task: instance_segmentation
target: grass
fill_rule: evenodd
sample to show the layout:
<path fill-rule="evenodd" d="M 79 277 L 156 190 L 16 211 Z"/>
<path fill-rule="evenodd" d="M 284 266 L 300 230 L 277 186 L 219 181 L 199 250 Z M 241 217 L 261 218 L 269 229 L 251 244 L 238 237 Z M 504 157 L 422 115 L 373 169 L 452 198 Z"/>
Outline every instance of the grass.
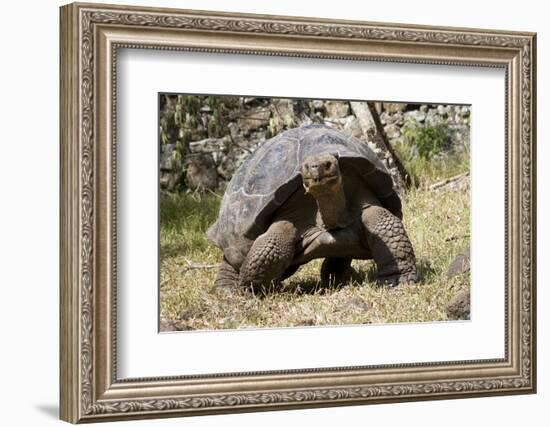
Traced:
<path fill-rule="evenodd" d="M 446 269 L 453 258 L 469 245 L 470 219 L 470 203 L 469 192 L 452 191 L 446 192 L 433 192 L 428 189 L 429 184 L 464 171 L 464 165 L 447 162 L 446 167 L 433 166 L 420 187 L 414 188 L 403 195 L 404 223 L 415 250 L 420 278 L 420 284 L 395 288 L 379 287 L 375 284 L 376 269 L 372 261 L 354 260 L 352 265 L 356 272 L 349 283 L 333 288 L 323 288 L 319 282 L 320 260 L 316 260 L 301 267 L 297 273 L 283 283 L 283 288 L 262 298 L 238 290 L 226 293 L 214 293 L 211 288 L 217 272 L 215 268 L 189 268 L 198 264 L 205 266 L 218 263 L 222 257 L 221 251 L 206 240 L 205 231 L 216 218 L 221 197 L 213 194 L 186 194 L 163 196 L 161 202 L 160 252 L 161 256 L 160 287 L 161 328 L 182 330 L 251 328 L 436 321 L 447 320 L 445 308 L 455 293 L 469 287 L 469 275 L 465 274 L 451 279 L 446 279 Z M 457 163 L 462 163 L 464 159 L 453 159 Z"/>
<path fill-rule="evenodd" d="M 403 163 L 406 170 L 410 176 L 413 183 L 417 186 L 422 187 L 449 177 L 461 174 L 469 171 L 470 167 L 470 152 L 468 146 L 460 146 L 458 150 L 449 155 L 442 155 L 442 147 L 445 143 L 444 139 L 450 131 L 443 125 L 432 127 L 422 127 L 418 125 L 405 128 L 405 138 L 401 141 L 395 144 L 394 148 L 399 158 Z"/>
<path fill-rule="evenodd" d="M 211 194 L 203 195 L 197 193 L 193 194 L 178 194 L 172 195 L 164 194 L 161 198 L 160 219 L 161 229 L 160 260 L 175 258 L 182 255 L 195 258 L 212 248 L 205 236 L 205 232 L 209 225 L 213 223 L 217 217 L 221 196 Z"/>

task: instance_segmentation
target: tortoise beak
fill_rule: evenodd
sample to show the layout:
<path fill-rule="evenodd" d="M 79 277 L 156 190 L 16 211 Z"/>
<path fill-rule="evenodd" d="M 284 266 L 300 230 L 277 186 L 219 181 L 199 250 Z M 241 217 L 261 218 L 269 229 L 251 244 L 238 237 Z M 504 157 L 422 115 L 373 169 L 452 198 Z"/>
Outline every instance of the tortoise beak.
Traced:
<path fill-rule="evenodd" d="M 303 186 L 307 193 L 314 192 L 322 189 L 334 191 L 332 190 L 341 183 L 341 177 L 337 174 L 325 175 L 317 174 L 302 175 Z"/>
<path fill-rule="evenodd" d="M 315 183 L 316 183 L 320 182 L 321 178 L 321 175 L 319 169 L 315 167 L 316 168 L 312 168 L 311 173 L 311 177 Z"/>

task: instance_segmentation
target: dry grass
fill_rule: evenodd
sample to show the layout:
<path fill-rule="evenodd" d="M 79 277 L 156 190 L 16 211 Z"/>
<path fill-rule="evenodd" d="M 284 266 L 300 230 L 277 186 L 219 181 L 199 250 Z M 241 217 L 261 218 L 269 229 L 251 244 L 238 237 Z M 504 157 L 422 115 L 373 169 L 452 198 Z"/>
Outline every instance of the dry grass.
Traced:
<path fill-rule="evenodd" d="M 195 329 L 224 329 L 408 322 L 441 321 L 447 319 L 445 307 L 456 292 L 469 287 L 469 275 L 465 274 L 450 280 L 445 277 L 446 270 L 451 260 L 469 244 L 470 216 L 470 200 L 468 192 L 449 192 L 435 193 L 424 187 L 412 190 L 403 197 L 405 226 L 414 246 L 421 280 L 419 284 L 395 289 L 375 286 L 375 267 L 372 261 L 354 260 L 353 265 L 356 271 L 350 283 L 336 288 L 323 288 L 319 281 L 320 259 L 303 266 L 296 274 L 284 282 L 282 289 L 262 298 L 256 297 L 247 292 L 236 291 L 222 294 L 212 292 L 212 286 L 216 273 L 216 268 L 189 268 L 189 264 L 215 264 L 222 258 L 221 251 L 207 242 L 204 231 L 216 219 L 220 196 L 193 194 L 163 197 L 161 204 L 161 265 L 160 284 L 162 329 L 190 330 Z"/>

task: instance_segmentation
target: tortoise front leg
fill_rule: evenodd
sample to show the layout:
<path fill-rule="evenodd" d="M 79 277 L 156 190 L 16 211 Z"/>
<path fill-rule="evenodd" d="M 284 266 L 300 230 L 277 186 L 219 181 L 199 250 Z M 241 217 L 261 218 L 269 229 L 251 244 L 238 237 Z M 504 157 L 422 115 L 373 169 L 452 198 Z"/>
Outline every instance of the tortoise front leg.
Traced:
<path fill-rule="evenodd" d="M 298 235 L 296 228 L 293 224 L 287 221 L 277 221 L 272 224 L 266 232 L 258 237 L 254 242 L 240 270 L 239 279 L 239 284 L 256 292 L 264 292 L 268 290 L 270 286 L 275 285 L 279 283 L 285 271 L 290 265 L 294 256 L 295 246 Z"/>
<path fill-rule="evenodd" d="M 367 243 L 377 266 L 378 283 L 383 284 L 387 283 L 393 286 L 406 283 L 417 282 L 416 262 L 413 248 L 401 220 L 383 207 L 370 205 L 362 211 L 362 221 L 364 225 Z"/>

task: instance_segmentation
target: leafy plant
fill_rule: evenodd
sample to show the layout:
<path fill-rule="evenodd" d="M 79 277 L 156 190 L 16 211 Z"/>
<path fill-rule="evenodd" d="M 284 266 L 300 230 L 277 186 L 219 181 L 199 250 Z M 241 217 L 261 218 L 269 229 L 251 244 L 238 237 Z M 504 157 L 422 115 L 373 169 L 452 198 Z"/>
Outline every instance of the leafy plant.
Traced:
<path fill-rule="evenodd" d="M 450 128 L 444 124 L 433 126 L 424 126 L 415 122 L 409 122 L 404 126 L 403 133 L 404 138 L 393 147 L 403 163 L 415 187 L 424 187 L 446 178 L 469 171 L 470 166 L 469 150 L 447 150 L 451 133 Z"/>
<path fill-rule="evenodd" d="M 403 134 L 408 143 L 416 148 L 416 151 L 420 157 L 426 160 L 430 160 L 434 156 L 440 153 L 444 147 L 448 142 L 450 138 L 450 131 L 447 125 L 442 123 L 432 126 L 423 126 L 415 122 L 410 122 L 404 127 Z"/>

